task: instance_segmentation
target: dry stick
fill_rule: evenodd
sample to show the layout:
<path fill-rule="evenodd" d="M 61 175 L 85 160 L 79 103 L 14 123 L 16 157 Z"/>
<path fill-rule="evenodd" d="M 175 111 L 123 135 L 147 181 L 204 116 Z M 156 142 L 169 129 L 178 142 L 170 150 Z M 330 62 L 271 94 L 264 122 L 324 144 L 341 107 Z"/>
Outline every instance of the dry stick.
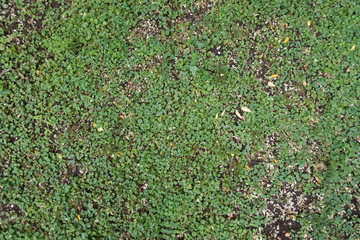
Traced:
<path fill-rule="evenodd" d="M 4 74 L 10 70 L 10 68 L 7 69 L 0 73 L 0 76 Z"/>

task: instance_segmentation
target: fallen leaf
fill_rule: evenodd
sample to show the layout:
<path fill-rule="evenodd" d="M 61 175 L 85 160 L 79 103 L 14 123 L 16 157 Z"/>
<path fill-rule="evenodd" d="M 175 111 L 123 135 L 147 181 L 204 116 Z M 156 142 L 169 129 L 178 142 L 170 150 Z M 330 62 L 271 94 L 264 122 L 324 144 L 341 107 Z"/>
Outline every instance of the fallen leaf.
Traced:
<path fill-rule="evenodd" d="M 227 110 L 224 110 L 221 115 L 221 117 L 223 117 L 226 111 Z"/>
<path fill-rule="evenodd" d="M 91 125 L 94 127 L 96 127 L 96 124 L 94 123 Z"/>
<path fill-rule="evenodd" d="M 250 167 L 248 166 L 246 166 L 247 170 L 250 171 Z"/>
<path fill-rule="evenodd" d="M 112 153 L 111 158 L 114 158 L 116 156 L 113 154 Z"/>
<path fill-rule="evenodd" d="M 287 38 L 282 42 L 285 43 L 289 41 L 289 38 Z"/>
<path fill-rule="evenodd" d="M 353 51 L 356 47 L 354 44 L 350 50 L 351 51 Z"/>
<path fill-rule="evenodd" d="M 118 152 L 120 156 L 121 155 L 124 154 L 122 152 Z"/>
<path fill-rule="evenodd" d="M 60 155 L 58 155 L 58 158 L 61 159 L 63 157 Z"/>
<path fill-rule="evenodd" d="M 234 157 L 234 154 L 232 152 L 231 156 Z"/>
<path fill-rule="evenodd" d="M 307 86 L 307 85 L 306 81 L 303 81 L 303 85 L 306 86 Z"/>
<path fill-rule="evenodd" d="M 285 237 L 289 238 L 290 237 L 290 233 L 286 233 L 285 236 Z"/>
<path fill-rule="evenodd" d="M 103 128 L 101 127 L 97 129 L 99 130 L 97 131 L 102 132 L 103 130 Z"/>
<path fill-rule="evenodd" d="M 37 69 L 36 74 L 39 75 L 40 73 L 39 69 L 38 71 Z"/>
<path fill-rule="evenodd" d="M 311 25 L 311 21 L 309 19 L 307 22 L 308 27 L 309 26 Z"/>
<path fill-rule="evenodd" d="M 243 118 L 240 113 L 236 110 L 235 109 L 235 113 L 240 119 L 244 119 Z"/>
<path fill-rule="evenodd" d="M 81 218 L 79 214 L 77 217 L 80 222 Z"/>
<path fill-rule="evenodd" d="M 125 117 L 121 115 L 121 117 L 120 115 L 121 119 L 124 119 Z"/>
<path fill-rule="evenodd" d="M 245 112 L 251 112 L 251 110 L 249 108 L 245 107 L 241 107 L 241 110 Z"/>
<path fill-rule="evenodd" d="M 269 88 L 270 87 L 275 87 L 275 84 L 270 81 L 268 83 Z"/>
<path fill-rule="evenodd" d="M 196 88 L 195 93 L 196 91 L 196 96 L 198 94 L 198 90 Z"/>
<path fill-rule="evenodd" d="M 218 119 L 218 114 L 217 112 L 215 118 Z"/>
<path fill-rule="evenodd" d="M 320 184 L 321 183 L 319 178 L 316 176 L 315 178 L 318 183 Z"/>
<path fill-rule="evenodd" d="M 215 230 L 213 226 L 211 225 L 212 230 L 214 231 Z"/>
<path fill-rule="evenodd" d="M 170 145 L 172 148 L 173 144 L 170 142 L 169 146 Z"/>
<path fill-rule="evenodd" d="M 272 77 L 270 78 L 276 78 L 280 75 L 276 74 L 274 74 L 270 76 Z"/>
<path fill-rule="evenodd" d="M 278 163 L 278 162 L 275 158 L 274 161 L 277 165 Z"/>
<path fill-rule="evenodd" d="M 261 58 L 263 57 L 263 54 L 262 54 L 258 57 Z"/>

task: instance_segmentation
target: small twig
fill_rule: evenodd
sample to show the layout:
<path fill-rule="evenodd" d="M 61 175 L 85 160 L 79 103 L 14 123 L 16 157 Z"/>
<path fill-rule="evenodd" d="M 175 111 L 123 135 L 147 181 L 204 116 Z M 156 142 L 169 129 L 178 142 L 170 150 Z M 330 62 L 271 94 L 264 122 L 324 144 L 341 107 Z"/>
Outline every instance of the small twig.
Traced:
<path fill-rule="evenodd" d="M 0 73 L 0 76 L 4 74 L 9 71 L 10 71 L 10 68 L 7 69 Z"/>

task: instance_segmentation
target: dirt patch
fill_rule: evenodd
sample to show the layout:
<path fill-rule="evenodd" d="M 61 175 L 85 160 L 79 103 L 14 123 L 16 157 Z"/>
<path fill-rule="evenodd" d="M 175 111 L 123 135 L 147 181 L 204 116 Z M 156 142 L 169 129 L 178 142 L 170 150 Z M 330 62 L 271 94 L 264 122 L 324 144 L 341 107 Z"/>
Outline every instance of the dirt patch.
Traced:
<path fill-rule="evenodd" d="M 301 224 L 296 220 L 296 216 L 304 211 L 308 212 L 315 209 L 314 202 L 318 200 L 316 196 L 306 195 L 301 189 L 301 183 L 296 181 L 293 183 L 283 183 L 280 190 L 278 194 L 271 199 L 267 199 L 267 209 L 262 211 L 265 217 L 270 220 L 269 223 L 263 226 L 263 234 L 272 239 L 293 239 L 290 237 L 294 234 L 298 233 L 301 228 Z"/>
<path fill-rule="evenodd" d="M 69 3 L 71 1 L 65 1 L 65 3 L 60 3 L 56 1 L 45 1 L 44 4 L 45 8 L 43 9 L 40 8 L 36 9 L 35 10 L 31 3 L 26 1 L 22 7 L 18 6 L 14 1 L 10 1 L 5 4 L 1 5 L 0 11 L 2 16 L 3 16 L 0 20 L 0 27 L 4 29 L 4 35 L 8 36 L 19 31 L 21 36 L 27 35 L 32 31 L 36 31 L 40 32 L 44 26 L 43 22 L 45 21 L 45 13 L 51 9 L 59 9 L 63 6 Z M 27 14 L 22 13 L 24 8 L 28 11 L 34 11 L 36 10 L 37 14 L 32 16 Z M 18 43 L 23 40 L 22 37 L 14 39 Z"/>
<path fill-rule="evenodd" d="M 21 215 L 23 213 L 19 206 L 16 204 L 4 203 L 0 201 L 0 219 L 3 220 L 8 219 L 15 215 Z M 0 224 L 1 226 L 1 222 Z"/>

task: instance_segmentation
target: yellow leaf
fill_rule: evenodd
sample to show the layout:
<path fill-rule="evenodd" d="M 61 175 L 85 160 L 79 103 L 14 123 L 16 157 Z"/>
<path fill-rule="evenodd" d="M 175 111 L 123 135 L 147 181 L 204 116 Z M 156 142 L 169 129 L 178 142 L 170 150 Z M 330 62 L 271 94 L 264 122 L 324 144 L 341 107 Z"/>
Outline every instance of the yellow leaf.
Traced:
<path fill-rule="evenodd" d="M 113 154 L 112 153 L 111 158 L 114 158 L 116 156 Z"/>
<path fill-rule="evenodd" d="M 315 178 L 318 183 L 320 184 L 321 183 L 319 178 L 316 176 Z"/>
<path fill-rule="evenodd" d="M 121 115 L 121 117 L 120 115 L 121 119 L 124 119 L 125 117 Z"/>
<path fill-rule="evenodd" d="M 77 217 L 79 221 L 81 220 L 80 215 L 77 216 Z"/>
<path fill-rule="evenodd" d="M 289 38 L 287 38 L 282 42 L 285 43 L 289 41 Z"/>
<path fill-rule="evenodd" d="M 249 108 L 245 107 L 241 107 L 241 110 L 245 112 L 251 112 L 251 110 Z"/>
<path fill-rule="evenodd" d="M 250 171 L 250 167 L 248 166 L 246 166 L 247 170 Z"/>
<path fill-rule="evenodd" d="M 353 51 L 356 47 L 354 44 L 350 50 L 351 51 Z"/>
<path fill-rule="evenodd" d="M 295 215 L 291 215 L 291 217 L 295 219 Z"/>
<path fill-rule="evenodd" d="M 173 144 L 170 142 L 169 146 L 170 145 L 172 148 Z"/>
<path fill-rule="evenodd" d="M 103 128 L 101 127 L 97 129 L 99 130 L 97 131 L 102 132 L 103 130 Z"/>
<path fill-rule="evenodd" d="M 39 75 L 40 73 L 39 69 L 38 71 L 37 69 L 36 74 Z"/>
<path fill-rule="evenodd" d="M 275 87 L 275 84 L 270 81 L 268 83 L 269 88 L 270 87 Z"/>
<path fill-rule="evenodd" d="M 234 154 L 232 152 L 231 156 L 234 157 Z"/>
<path fill-rule="evenodd" d="M 121 155 L 124 154 L 122 152 L 118 152 L 120 156 Z"/>
<path fill-rule="evenodd" d="M 277 165 L 278 163 L 278 162 L 275 158 L 274 161 Z"/>
<path fill-rule="evenodd" d="M 311 21 L 309 19 L 307 22 L 308 27 L 309 26 L 311 25 Z"/>
<path fill-rule="evenodd" d="M 96 127 L 96 124 L 94 123 L 91 125 L 94 127 Z"/>
<path fill-rule="evenodd" d="M 63 157 L 60 155 L 58 155 L 58 158 L 61 159 Z"/>
<path fill-rule="evenodd" d="M 263 57 L 263 54 L 262 54 L 258 57 L 261 58 Z"/>
<path fill-rule="evenodd" d="M 270 78 L 276 78 L 280 75 L 276 74 L 274 74 L 270 76 L 272 77 Z"/>

